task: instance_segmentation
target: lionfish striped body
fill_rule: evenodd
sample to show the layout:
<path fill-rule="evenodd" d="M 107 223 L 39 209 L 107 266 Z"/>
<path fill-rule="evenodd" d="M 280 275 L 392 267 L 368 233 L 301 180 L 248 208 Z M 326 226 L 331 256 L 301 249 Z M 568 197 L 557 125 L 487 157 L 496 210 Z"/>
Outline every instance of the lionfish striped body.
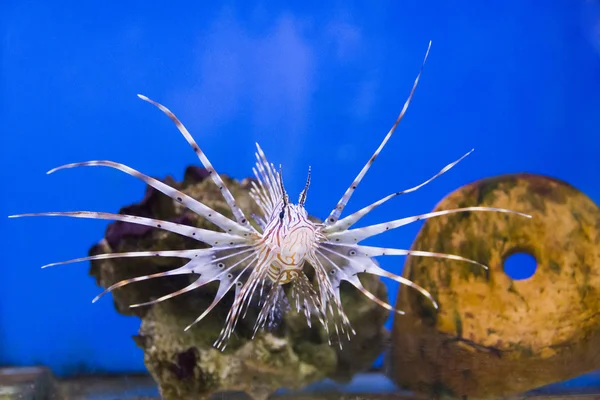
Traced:
<path fill-rule="evenodd" d="M 50 264 L 43 267 L 82 261 L 128 257 L 178 257 L 188 260 L 183 266 L 169 271 L 128 279 L 115 283 L 94 299 L 94 302 L 107 293 L 131 283 L 161 277 L 193 273 L 197 278 L 193 283 L 175 292 L 145 303 L 130 305 L 134 307 L 155 304 L 201 287 L 210 282 L 219 281 L 219 287 L 212 303 L 186 330 L 202 320 L 232 288 L 235 292 L 235 297 L 215 346 L 223 351 L 239 319 L 244 317 L 253 297 L 258 294 L 260 310 L 254 329 L 255 334 L 259 329 L 276 324 L 283 305 L 287 305 L 287 298 L 282 286 L 290 284 L 292 303 L 298 312 L 304 313 L 310 326 L 312 316 L 316 316 L 329 333 L 332 326 L 339 339 L 342 334 L 348 337 L 354 332 L 341 304 L 339 289 L 341 281 L 347 281 L 370 299 L 388 310 L 404 314 L 389 304 L 379 299 L 361 284 L 357 274 L 366 273 L 391 279 L 416 290 L 429 299 L 436 309 L 437 304 L 429 292 L 411 281 L 380 268 L 373 257 L 407 255 L 443 258 L 471 263 L 487 269 L 485 265 L 456 255 L 358 245 L 363 240 L 416 221 L 449 214 L 468 211 L 491 211 L 527 215 L 504 209 L 479 207 L 471 207 L 433 212 L 354 229 L 349 229 L 372 210 L 396 196 L 415 191 L 446 172 L 464 158 L 468 153 L 419 185 L 403 191 L 393 193 L 342 219 L 341 214 L 362 179 L 395 130 L 407 110 L 417 85 L 431 46 L 431 42 L 408 98 L 394 124 L 372 156 L 323 223 L 313 223 L 304 207 L 310 182 L 310 168 L 306 184 L 297 204 L 292 204 L 284 187 L 282 174 L 269 162 L 257 143 L 255 176 L 250 193 L 263 215 L 252 215 L 258 229 L 251 224 L 210 162 L 185 127 L 169 109 L 142 95 L 137 96 L 157 107 L 171 119 L 197 154 L 212 180 L 218 186 L 233 214 L 235 221 L 162 182 L 141 173 L 125 165 L 109 161 L 93 161 L 64 165 L 48 172 L 83 166 L 103 166 L 117 169 L 141 180 L 216 225 L 222 232 L 213 231 L 161 220 L 128 215 L 81 211 L 26 214 L 11 216 L 64 216 L 121 221 L 158 228 L 192 238 L 211 246 L 210 248 L 163 251 L 149 251 L 103 254 Z M 309 263 L 315 272 L 316 286 L 303 273 Z"/>

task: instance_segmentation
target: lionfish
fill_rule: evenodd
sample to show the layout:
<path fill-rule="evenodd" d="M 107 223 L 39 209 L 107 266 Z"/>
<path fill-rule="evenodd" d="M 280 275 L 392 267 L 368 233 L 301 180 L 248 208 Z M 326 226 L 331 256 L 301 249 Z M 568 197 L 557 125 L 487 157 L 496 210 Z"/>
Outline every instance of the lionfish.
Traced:
<path fill-rule="evenodd" d="M 407 256 L 434 257 L 471 263 L 487 270 L 487 265 L 456 255 L 433 252 L 359 245 L 363 240 L 417 221 L 459 212 L 490 211 L 531 216 L 506 209 L 481 207 L 468 207 L 427 213 L 354 229 L 349 229 L 374 209 L 395 197 L 415 191 L 448 171 L 474 150 L 469 152 L 417 186 L 388 195 L 350 215 L 340 219 L 341 214 L 361 181 L 394 132 L 410 104 L 431 48 L 430 41 L 421 67 L 406 101 L 395 122 L 379 146 L 358 174 L 324 222 L 312 222 L 304 206 L 311 179 L 310 166 L 305 186 L 296 205 L 291 201 L 284 186 L 281 167 L 277 170 L 257 143 L 256 162 L 250 193 L 263 215 L 251 215 L 256 224 L 252 225 L 211 163 L 186 128 L 169 109 L 143 95 L 137 96 L 157 107 L 171 119 L 193 149 L 211 178 L 220 190 L 234 217 L 235 221 L 168 185 L 125 165 L 110 161 L 92 161 L 69 164 L 50 170 L 47 174 L 63 169 L 87 166 L 100 166 L 114 168 L 139 179 L 214 224 L 224 232 L 219 232 L 176 223 L 138 216 L 87 211 L 22 214 L 9 217 L 42 216 L 63 216 L 120 221 L 153 227 L 185 236 L 206 244 L 210 248 L 162 251 L 143 251 L 95 255 L 46 265 L 41 268 L 76 262 L 127 257 L 176 257 L 188 260 L 183 266 L 163 272 L 123 280 L 112 285 L 92 301 L 96 302 L 102 295 L 131 283 L 155 278 L 186 274 L 197 274 L 197 279 L 187 287 L 147 302 L 129 306 L 137 307 L 159 303 L 216 281 L 219 285 L 214 300 L 202 314 L 187 327 L 186 331 L 199 322 L 234 288 L 235 296 L 222 329 L 213 346 L 224 351 L 240 317 L 244 318 L 254 296 L 258 293 L 260 309 L 254 327 L 253 339 L 259 329 L 267 328 L 280 317 L 282 304 L 290 308 L 283 286 L 289 284 L 291 302 L 299 313 L 304 313 L 310 327 L 312 316 L 316 316 L 327 332 L 330 344 L 334 329 L 341 347 L 341 335 L 356 334 L 343 310 L 339 289 L 342 281 L 349 282 L 369 299 L 388 310 L 400 314 L 405 313 L 380 299 L 362 285 L 357 275 L 364 273 L 390 279 L 415 289 L 428 299 L 436 310 L 439 305 L 428 291 L 408 279 L 382 269 L 373 257 L 380 256 Z M 304 272 L 308 263 L 314 271 L 316 286 Z"/>

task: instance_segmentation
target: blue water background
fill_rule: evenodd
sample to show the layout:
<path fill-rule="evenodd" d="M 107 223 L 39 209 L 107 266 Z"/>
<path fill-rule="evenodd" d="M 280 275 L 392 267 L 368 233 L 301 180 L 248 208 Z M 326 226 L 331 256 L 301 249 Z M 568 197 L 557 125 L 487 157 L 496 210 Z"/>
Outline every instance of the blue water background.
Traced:
<path fill-rule="evenodd" d="M 394 199 L 360 222 L 369 224 L 430 211 L 447 193 L 469 182 L 489 176 L 526 171 L 553 176 L 568 181 L 599 203 L 600 103 L 600 50 L 594 28 L 598 17 L 597 3 L 573 0 L 480 2 L 454 1 L 302 2 L 294 6 L 262 2 L 227 2 L 209 7 L 206 2 L 169 3 L 163 2 L 79 2 L 5 1 L 0 8 L 0 177 L 1 181 L 0 216 L 25 212 L 90 210 L 112 212 L 143 198 L 144 184 L 111 168 L 76 169 L 45 176 L 46 170 L 70 162 L 104 159 L 125 163 L 151 176 L 182 178 L 185 167 L 200 162 L 168 118 L 135 96 L 140 92 L 170 107 L 188 127 L 219 172 L 241 179 L 251 174 L 256 140 L 275 164 L 283 164 L 286 186 L 294 198 L 302 188 L 309 164 L 314 175 L 307 203 L 310 214 L 325 218 L 392 124 L 412 85 L 429 40 L 433 41 L 430 58 L 407 116 L 351 200 L 347 210 L 352 212 L 392 192 L 416 185 L 473 147 L 477 150 L 447 175 L 413 194 Z M 4 216 L 0 220 L 0 365 L 48 364 L 57 374 L 144 371 L 143 355 L 130 338 L 139 328 L 139 319 L 117 314 L 109 297 L 93 305 L 90 301 L 99 291 L 84 262 L 40 271 L 40 265 L 87 255 L 88 248 L 102 238 L 108 222 L 60 218 L 7 220 Z M 371 244 L 409 249 L 420 223 L 385 234 Z M 381 259 L 382 266 L 400 275 L 405 258 Z M 397 285 L 389 284 L 392 305 Z"/>

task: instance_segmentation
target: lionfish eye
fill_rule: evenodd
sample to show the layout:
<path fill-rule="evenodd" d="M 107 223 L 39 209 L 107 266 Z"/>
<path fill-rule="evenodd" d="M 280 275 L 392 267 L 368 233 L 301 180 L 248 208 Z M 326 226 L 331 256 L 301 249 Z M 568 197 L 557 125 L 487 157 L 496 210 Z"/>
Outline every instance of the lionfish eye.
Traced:
<path fill-rule="evenodd" d="M 284 217 L 284 210 L 282 210 L 279 215 L 279 219 L 283 219 Z"/>

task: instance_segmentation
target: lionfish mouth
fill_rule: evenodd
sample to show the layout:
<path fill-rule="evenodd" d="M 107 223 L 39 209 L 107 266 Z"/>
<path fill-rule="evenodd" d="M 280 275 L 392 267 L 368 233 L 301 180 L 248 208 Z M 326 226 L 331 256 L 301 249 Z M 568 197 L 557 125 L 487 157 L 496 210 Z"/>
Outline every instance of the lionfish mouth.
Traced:
<path fill-rule="evenodd" d="M 500 208 L 470 207 L 428 213 L 394 220 L 355 229 L 349 229 L 374 209 L 395 197 L 415 191 L 445 173 L 470 154 L 472 150 L 443 168 L 439 172 L 417 186 L 393 193 L 340 220 L 339 217 L 368 170 L 393 134 L 411 102 L 430 50 L 430 42 L 422 64 L 408 97 L 394 124 L 375 151 L 322 224 L 314 224 L 300 214 L 293 217 L 279 210 L 280 205 L 288 202 L 281 173 L 269 162 L 257 143 L 255 177 L 250 194 L 261 210 L 263 215 L 253 216 L 258 228 L 254 228 L 215 169 L 186 128 L 169 109 L 143 95 L 137 95 L 143 100 L 157 107 L 171 119 L 195 152 L 210 177 L 220 190 L 233 215 L 233 220 L 193 198 L 164 183 L 125 165 L 110 161 L 92 161 L 69 164 L 50 170 L 48 174 L 64 169 L 97 166 L 113 168 L 139 179 L 218 227 L 221 231 L 208 230 L 166 221 L 129 215 L 87 211 L 38 213 L 14 215 L 9 217 L 44 216 L 64 216 L 119 221 L 148 226 L 185 236 L 211 246 L 203 249 L 148 251 L 102 254 L 49 264 L 42 267 L 94 260 L 133 257 L 178 257 L 187 261 L 180 267 L 167 271 L 119 281 L 94 298 L 94 302 L 107 293 L 132 283 L 161 277 L 188 274 L 195 274 L 198 278 L 185 288 L 148 302 L 130 305 L 136 307 L 156 304 L 218 280 L 219 286 L 213 301 L 205 311 L 185 329 L 186 331 L 200 321 L 233 289 L 235 296 L 224 326 L 213 346 L 223 351 L 240 318 L 244 318 L 253 297 L 258 296 L 260 311 L 254 327 L 254 334 L 262 328 L 270 329 L 277 325 L 290 306 L 285 292 L 290 291 L 291 305 L 306 315 L 307 323 L 315 316 L 331 336 L 336 335 L 341 349 L 343 337 L 355 333 L 342 307 L 339 290 L 341 281 L 347 281 L 367 297 L 384 308 L 399 314 L 404 314 L 363 287 L 357 274 L 365 273 L 387 278 L 410 287 L 425 296 L 437 310 L 438 304 L 428 291 L 410 280 L 380 268 L 374 258 L 380 256 L 401 256 L 434 257 L 470 263 L 488 269 L 484 264 L 458 255 L 358 245 L 361 241 L 415 221 L 462 212 L 480 211 L 509 213 L 531 218 L 525 214 Z M 275 256 L 265 243 L 274 232 L 268 227 L 282 224 L 299 224 L 315 238 L 308 245 L 305 260 L 314 268 L 316 285 L 312 284 L 302 271 L 273 271 Z M 310 169 L 306 186 L 300 197 L 299 207 L 303 209 L 310 178 Z M 280 262 L 287 265 L 281 257 L 276 257 Z M 271 280 L 274 272 L 279 273 Z"/>

